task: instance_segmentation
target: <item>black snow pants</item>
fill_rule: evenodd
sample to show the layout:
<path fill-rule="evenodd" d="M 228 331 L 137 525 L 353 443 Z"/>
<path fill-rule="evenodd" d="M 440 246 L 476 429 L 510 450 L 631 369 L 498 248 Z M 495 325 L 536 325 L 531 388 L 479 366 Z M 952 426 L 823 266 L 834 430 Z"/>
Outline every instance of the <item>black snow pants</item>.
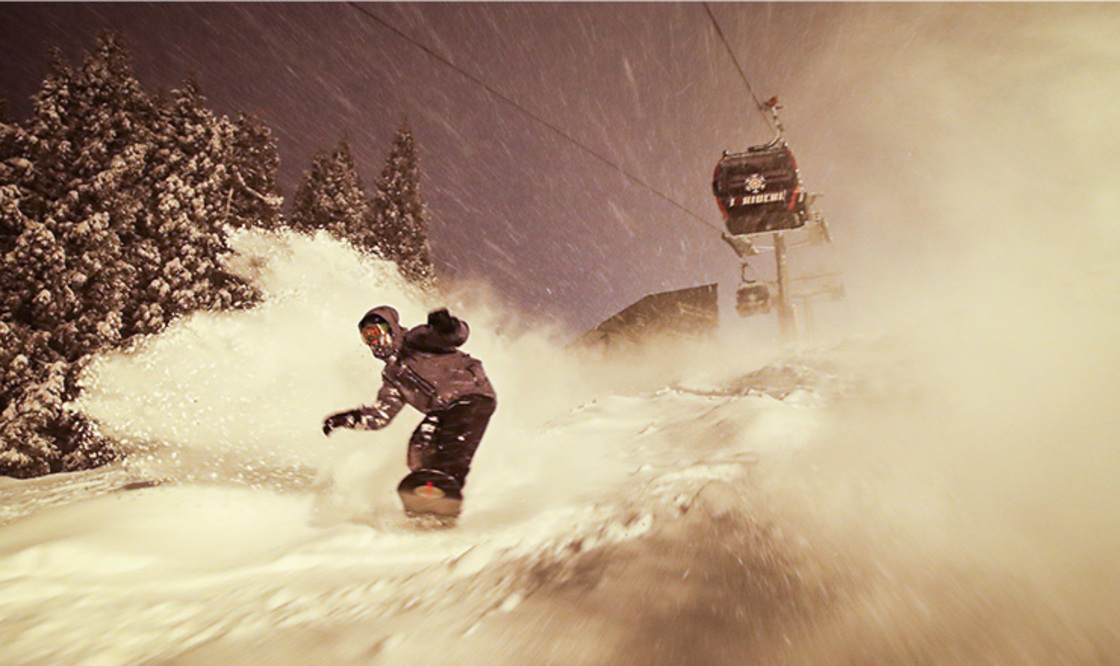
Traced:
<path fill-rule="evenodd" d="M 408 453 L 408 466 L 410 470 L 429 469 L 441 471 L 454 477 L 463 486 L 472 460 L 496 406 L 496 400 L 488 396 L 472 395 L 460 399 L 445 409 L 431 412 L 425 416 L 410 438 Z"/>

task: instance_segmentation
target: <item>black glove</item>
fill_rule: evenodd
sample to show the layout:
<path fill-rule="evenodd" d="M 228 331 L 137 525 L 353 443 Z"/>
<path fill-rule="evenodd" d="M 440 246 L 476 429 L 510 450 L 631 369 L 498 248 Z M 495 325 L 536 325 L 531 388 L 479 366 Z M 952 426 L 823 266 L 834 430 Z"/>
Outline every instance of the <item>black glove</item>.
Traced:
<path fill-rule="evenodd" d="M 459 323 L 457 319 L 452 316 L 446 308 L 442 308 L 431 312 L 428 316 L 428 325 L 437 332 L 445 335 L 449 335 L 457 331 Z"/>
<path fill-rule="evenodd" d="M 360 414 L 357 410 L 353 411 L 342 412 L 329 416 L 324 420 L 322 428 L 324 435 L 329 436 L 333 430 L 341 427 L 350 428 L 354 427 L 360 418 Z"/>

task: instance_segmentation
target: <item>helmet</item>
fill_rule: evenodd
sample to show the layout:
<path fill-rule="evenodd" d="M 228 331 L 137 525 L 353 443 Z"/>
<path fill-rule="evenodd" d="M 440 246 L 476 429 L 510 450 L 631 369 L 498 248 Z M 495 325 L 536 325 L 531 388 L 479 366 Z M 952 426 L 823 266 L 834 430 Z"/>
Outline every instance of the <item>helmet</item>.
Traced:
<path fill-rule="evenodd" d="M 376 355 L 380 356 L 391 352 L 393 348 L 392 331 L 390 324 L 383 318 L 376 315 L 363 322 L 360 332 L 363 341 Z"/>
<path fill-rule="evenodd" d="M 357 326 L 364 342 L 370 349 L 376 357 L 385 360 L 398 353 L 404 333 L 399 325 L 399 316 L 396 310 L 389 306 L 378 306 L 365 314 Z"/>

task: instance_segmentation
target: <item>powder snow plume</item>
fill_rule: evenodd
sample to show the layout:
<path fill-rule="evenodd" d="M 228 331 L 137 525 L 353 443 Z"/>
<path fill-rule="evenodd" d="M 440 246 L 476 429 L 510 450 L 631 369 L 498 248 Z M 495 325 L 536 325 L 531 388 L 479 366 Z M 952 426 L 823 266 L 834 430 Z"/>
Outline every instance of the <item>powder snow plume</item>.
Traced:
<path fill-rule="evenodd" d="M 424 322 L 428 310 L 447 305 L 472 324 L 472 335 L 464 349 L 482 360 L 500 393 L 500 406 L 477 462 L 478 511 L 487 507 L 486 489 L 506 477 L 532 482 L 546 475 L 560 483 L 599 474 L 602 452 L 574 443 L 559 457 L 542 456 L 526 444 L 532 428 L 588 399 L 588 389 L 560 347 L 543 334 L 511 326 L 509 320 L 479 304 L 434 303 L 403 281 L 391 263 L 369 258 L 328 237 L 242 233 L 234 242 L 240 253 L 234 261 L 264 292 L 264 302 L 253 310 L 196 314 L 124 352 L 104 356 L 89 370 L 83 408 L 102 423 L 108 433 L 152 452 L 132 463 L 152 465 L 148 472 L 185 480 L 220 478 L 251 482 L 268 480 L 300 486 L 331 483 L 327 499 L 340 516 L 400 513 L 393 487 L 405 472 L 404 448 L 421 415 L 406 408 L 388 428 L 376 433 L 340 430 L 327 439 L 319 430 L 325 415 L 371 403 L 380 384 L 382 362 L 372 357 L 357 336 L 356 323 L 370 307 L 387 304 L 397 308 L 406 327 Z M 582 465 L 565 476 L 555 466 Z"/>
<path fill-rule="evenodd" d="M 499 393 L 499 409 L 475 461 L 464 515 L 455 530 L 419 530 L 403 516 L 393 488 L 404 473 L 405 444 L 420 415 L 404 411 L 390 428 L 376 433 L 340 432 L 328 439 L 319 431 L 323 415 L 371 401 L 382 366 L 363 349 L 355 323 L 370 306 L 390 302 L 413 325 L 436 305 L 403 284 L 392 265 L 362 256 L 331 238 L 245 233 L 235 239 L 237 268 L 263 290 L 264 301 L 251 311 L 195 314 L 129 349 L 100 357 L 87 369 L 82 409 L 135 449 L 123 465 L 41 480 L 0 483 L 6 506 L 0 555 L 1 615 L 21 619 L 0 624 L 0 637 L 13 664 L 170 661 L 182 663 L 362 663 L 375 655 L 392 663 L 413 662 L 433 646 L 465 663 L 505 663 L 554 651 L 570 631 L 544 632 L 541 647 L 500 638 L 511 620 L 529 622 L 554 604 L 563 628 L 583 624 L 586 610 L 553 600 L 583 575 L 601 576 L 613 560 L 635 557 L 627 548 L 665 550 L 665 541 L 637 546 L 663 522 L 688 513 L 701 528 L 741 506 L 742 478 L 760 450 L 775 453 L 804 445 L 812 434 L 812 396 L 794 382 L 772 394 L 751 387 L 672 389 L 656 382 L 709 352 L 683 349 L 628 373 L 601 358 L 585 367 L 573 352 L 472 295 L 447 304 L 473 324 L 466 350 L 482 359 Z M 572 663 L 593 663 L 626 652 L 632 630 L 622 622 L 570 644 Z M 691 526 L 664 538 L 670 546 L 692 540 Z M 65 643 L 48 639 L 65 625 L 70 628 Z M 624 580 L 622 594 L 634 595 L 634 581 Z M 690 566 L 688 558 L 674 557 L 673 566 Z M 741 541 L 753 533 L 736 527 Z"/>

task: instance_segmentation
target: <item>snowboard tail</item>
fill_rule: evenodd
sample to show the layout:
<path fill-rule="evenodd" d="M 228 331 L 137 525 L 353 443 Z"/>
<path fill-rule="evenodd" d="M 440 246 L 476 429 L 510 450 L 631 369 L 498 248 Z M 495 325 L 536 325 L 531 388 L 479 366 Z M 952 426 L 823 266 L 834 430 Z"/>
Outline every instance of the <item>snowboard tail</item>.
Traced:
<path fill-rule="evenodd" d="M 411 473 L 402 480 L 398 486 L 398 492 L 407 515 L 414 517 L 422 517 L 429 516 L 452 521 L 460 515 L 462 501 L 462 492 L 460 483 L 453 477 L 437 470 L 422 469 Z"/>

